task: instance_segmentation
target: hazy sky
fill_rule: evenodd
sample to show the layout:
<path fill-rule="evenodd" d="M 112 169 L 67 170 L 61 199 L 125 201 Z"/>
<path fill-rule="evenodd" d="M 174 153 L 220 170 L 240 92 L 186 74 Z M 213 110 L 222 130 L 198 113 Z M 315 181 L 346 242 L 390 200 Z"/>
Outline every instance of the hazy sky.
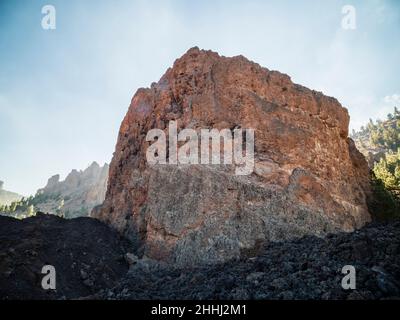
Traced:
<path fill-rule="evenodd" d="M 44 185 L 51 175 L 59 173 L 64 177 L 72 168 L 83 169 L 93 161 L 101 163 L 111 161 L 120 123 L 137 88 L 146 87 L 158 80 L 173 61 L 193 46 L 216 51 L 227 56 L 242 54 L 265 67 L 287 73 L 293 81 L 335 97 L 350 111 L 352 128 L 357 128 L 370 118 L 382 117 L 400 103 L 400 1 L 231 1 L 164 1 L 17 0 L 0 0 L 0 180 L 5 180 L 5 188 L 26 195 L 31 194 Z M 41 9 L 48 3 L 56 8 L 56 30 L 44 30 L 41 25 L 42 16 Z M 356 30 L 342 29 L 342 7 L 348 4 L 356 8 Z"/>

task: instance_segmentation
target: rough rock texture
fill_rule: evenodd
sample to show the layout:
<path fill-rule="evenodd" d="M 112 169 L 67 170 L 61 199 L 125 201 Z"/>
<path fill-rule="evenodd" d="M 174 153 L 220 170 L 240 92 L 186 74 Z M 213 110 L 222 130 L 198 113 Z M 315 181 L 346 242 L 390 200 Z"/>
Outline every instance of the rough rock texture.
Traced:
<path fill-rule="evenodd" d="M 252 252 L 248 252 L 242 258 L 215 265 L 178 268 L 174 265 L 158 262 L 147 258 L 137 259 L 134 254 L 128 252 L 129 244 L 107 225 L 90 218 L 62 219 L 52 215 L 40 215 L 22 220 L 0 216 L 0 299 L 55 299 L 66 298 L 127 299 L 383 299 L 400 297 L 400 220 L 382 224 L 374 223 L 352 233 L 331 234 L 324 238 L 309 236 L 298 239 L 268 244 L 260 248 L 257 256 Z M 57 291 L 46 291 L 41 289 L 41 269 L 44 264 L 55 265 L 57 273 Z M 353 265 L 356 269 L 356 290 L 343 290 L 341 286 L 343 276 L 341 272 L 343 265 Z"/>
<path fill-rule="evenodd" d="M 110 168 L 108 187 L 105 202 L 91 214 L 110 224 L 136 242 L 140 253 L 152 258 L 184 265 L 224 261 L 259 247 L 264 241 L 289 239 L 307 234 L 323 235 L 329 232 L 350 231 L 363 225 L 370 220 L 366 199 L 370 192 L 367 163 L 348 137 L 349 115 L 337 100 L 293 83 L 287 75 L 261 67 L 241 56 L 229 58 L 220 56 L 214 52 L 192 48 L 172 65 L 158 83 L 153 83 L 150 88 L 138 90 L 121 125 L 116 149 Z M 146 151 L 150 143 L 145 140 L 147 132 L 154 127 L 167 132 L 169 120 L 178 120 L 178 130 L 185 128 L 202 129 L 255 128 L 255 167 L 253 175 L 235 176 L 233 166 L 207 165 L 149 165 L 146 159 Z"/>
<path fill-rule="evenodd" d="M 96 293 L 101 289 L 113 287 L 128 269 L 128 265 L 124 258 L 129 243 L 108 226 L 94 219 L 88 218 L 79 218 L 68 220 L 52 215 L 37 214 L 37 216 L 21 220 L 8 217 L 0 217 L 0 299 L 53 299 L 82 297 Z M 41 281 L 44 276 L 41 272 L 43 265 L 54 265 L 56 272 L 56 290 L 42 290 Z"/>
<path fill-rule="evenodd" d="M 400 299 L 400 221 L 394 221 L 388 224 L 373 224 L 351 233 L 330 234 L 325 239 L 309 235 L 299 239 L 275 243 L 271 243 L 262 249 L 257 257 L 248 257 L 212 266 L 203 266 L 192 268 L 178 268 L 148 260 L 141 261 L 131 266 L 127 275 L 112 290 L 105 290 L 97 295 L 97 299 L 204 299 L 208 300 L 243 299 L 354 299 Z M 342 269 L 344 265 L 353 265 L 356 271 L 356 290 L 345 290 L 340 286 L 343 276 Z"/>
<path fill-rule="evenodd" d="M 89 167 L 82 171 L 72 170 L 64 181 L 60 181 L 60 176 L 56 175 L 48 179 L 48 184 L 42 189 L 38 190 L 34 200 L 35 204 L 35 210 L 55 214 L 62 214 L 67 218 L 71 218 L 81 216 L 88 216 L 93 208 L 104 201 L 106 190 L 109 166 L 106 163 L 102 168 L 94 161 Z"/>

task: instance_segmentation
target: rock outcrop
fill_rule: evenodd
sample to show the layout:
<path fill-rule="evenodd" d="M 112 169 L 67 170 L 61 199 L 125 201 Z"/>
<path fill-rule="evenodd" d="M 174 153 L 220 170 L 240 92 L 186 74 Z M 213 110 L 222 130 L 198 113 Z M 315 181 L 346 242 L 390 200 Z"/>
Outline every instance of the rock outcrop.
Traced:
<path fill-rule="evenodd" d="M 88 216 L 93 208 L 104 201 L 107 184 L 108 173 L 109 167 L 106 163 L 102 168 L 94 161 L 89 167 L 82 171 L 72 170 L 68 175 L 64 181 L 60 181 L 60 175 L 55 175 L 48 179 L 47 185 L 43 188 L 38 190 L 34 200 L 35 206 L 35 210 L 55 214 L 61 214 L 67 218 L 83 216 Z"/>
<path fill-rule="evenodd" d="M 106 198 L 102 206 L 95 209 L 91 215 L 110 224 L 134 241 L 139 249 L 139 253 L 151 258 L 184 265 L 219 262 L 258 250 L 263 242 L 288 239 L 309 234 L 321 236 L 329 232 L 351 231 L 364 225 L 370 218 L 367 206 L 367 198 L 370 194 L 369 171 L 365 160 L 348 137 L 349 114 L 335 99 L 293 83 L 288 75 L 266 69 L 240 56 L 230 58 L 221 56 L 214 52 L 192 48 L 183 56 L 150 88 L 137 90 L 121 126 L 115 152 L 111 163 Z M 214 128 L 219 129 L 251 128 L 255 130 L 255 171 L 249 175 L 235 175 L 234 165 L 195 165 L 149 164 L 146 159 L 146 151 L 151 143 L 146 141 L 146 135 L 150 129 L 157 128 L 167 132 L 170 120 L 177 120 L 178 130 L 189 128 L 197 130 Z"/>

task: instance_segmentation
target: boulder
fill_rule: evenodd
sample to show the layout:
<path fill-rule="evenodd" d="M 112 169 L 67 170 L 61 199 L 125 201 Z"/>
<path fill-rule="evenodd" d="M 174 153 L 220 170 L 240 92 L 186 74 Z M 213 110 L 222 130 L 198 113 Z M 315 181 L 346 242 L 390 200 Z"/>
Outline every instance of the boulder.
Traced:
<path fill-rule="evenodd" d="M 94 209 L 91 215 L 108 223 L 132 240 L 141 253 L 150 258 L 183 265 L 220 262 L 246 255 L 254 255 L 262 243 L 300 237 L 307 234 L 322 236 L 330 232 L 351 231 L 362 226 L 371 219 L 366 200 L 370 195 L 369 169 L 367 163 L 348 136 L 349 114 L 336 99 L 293 83 L 288 75 L 266 69 L 242 56 L 226 57 L 194 47 L 179 58 L 157 83 L 137 91 L 122 122 L 114 155 L 110 166 L 108 187 L 103 205 Z M 177 164 L 149 164 L 145 154 L 151 143 L 145 138 L 150 129 L 158 128 L 168 134 L 169 121 L 176 121 L 178 129 L 191 128 L 198 132 L 202 129 L 254 129 L 254 170 L 248 175 L 235 175 L 235 165 Z"/>

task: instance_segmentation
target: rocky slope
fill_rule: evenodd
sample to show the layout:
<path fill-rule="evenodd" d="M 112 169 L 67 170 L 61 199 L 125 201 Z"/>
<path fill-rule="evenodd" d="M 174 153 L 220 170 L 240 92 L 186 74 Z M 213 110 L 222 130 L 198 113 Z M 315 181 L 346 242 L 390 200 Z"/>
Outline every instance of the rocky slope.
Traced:
<path fill-rule="evenodd" d="M 138 90 L 121 125 L 116 148 L 110 168 L 108 188 L 103 206 L 93 211 L 92 215 L 110 224 L 133 241 L 141 254 L 156 259 L 184 265 L 224 261 L 236 257 L 249 250 L 257 250 L 263 242 L 290 239 L 308 234 L 321 235 L 342 230 L 349 231 L 362 226 L 371 218 L 366 204 L 370 191 L 368 166 L 363 156 L 358 152 L 348 134 L 349 115 L 337 100 L 293 83 L 287 75 L 266 69 L 240 56 L 230 58 L 221 56 L 214 52 L 192 48 L 184 55 L 150 88 Z M 150 129 L 157 128 L 167 133 L 170 120 L 177 120 L 179 130 L 184 128 L 201 129 L 220 129 L 251 128 L 255 130 L 255 166 L 252 175 L 236 176 L 234 165 L 150 165 L 146 160 L 146 151 L 150 144 L 145 138 Z"/>
<path fill-rule="evenodd" d="M 329 235 L 325 238 L 306 236 L 300 239 L 273 243 L 260 247 L 258 254 L 248 250 L 242 258 L 215 265 L 180 268 L 148 258 L 138 259 L 130 252 L 131 245 L 108 226 L 94 219 L 86 218 L 65 219 L 52 215 L 40 215 L 22 220 L 0 216 L 0 299 L 70 299 L 74 298 L 97 299 L 377 299 L 400 298 L 400 221 L 383 224 L 372 224 L 352 233 L 341 233 Z M 52 264 L 56 269 L 56 291 L 41 289 L 41 270 L 44 264 Z M 343 290 L 341 286 L 342 275 L 341 270 L 344 265 L 353 265 L 356 269 L 356 290 Z"/>
<path fill-rule="evenodd" d="M 313 236 L 307 236 L 301 239 L 269 244 L 261 250 L 257 257 L 248 252 L 248 257 L 218 265 L 183 269 L 175 268 L 148 260 L 141 260 L 131 266 L 127 275 L 112 289 L 106 289 L 91 298 L 102 299 L 223 299 L 368 299 L 400 299 L 400 220 L 386 224 L 372 224 L 352 233 L 333 234 L 324 239 Z M 340 284 L 345 275 L 341 272 L 344 265 L 353 265 L 356 271 L 356 290 L 344 290 Z"/>
<path fill-rule="evenodd" d="M 93 294 L 104 288 L 115 286 L 117 281 L 127 272 L 128 266 L 124 259 L 128 243 L 115 232 L 107 226 L 94 219 L 86 218 L 79 218 L 68 220 L 52 215 L 39 214 L 35 217 L 19 220 L 13 218 L 0 216 L 0 299 L 46 299 L 77 298 Z M 56 268 L 56 290 L 42 290 L 41 281 L 44 276 L 41 272 L 43 266 L 51 264 Z"/>
<path fill-rule="evenodd" d="M 3 189 L 4 183 L 3 181 L 0 181 L 0 206 L 5 205 L 9 205 L 13 202 L 16 201 L 18 201 L 24 197 L 16 193 L 8 191 Z"/>

